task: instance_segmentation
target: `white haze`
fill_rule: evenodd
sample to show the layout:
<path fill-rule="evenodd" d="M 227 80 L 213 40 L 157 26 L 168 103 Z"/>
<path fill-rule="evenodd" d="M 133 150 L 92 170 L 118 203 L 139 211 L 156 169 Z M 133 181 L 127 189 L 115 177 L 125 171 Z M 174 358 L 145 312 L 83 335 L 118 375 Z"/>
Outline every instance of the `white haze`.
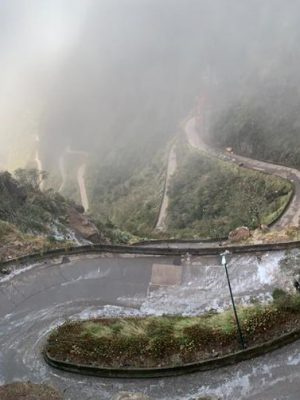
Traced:
<path fill-rule="evenodd" d="M 41 153 L 47 167 L 56 164 L 61 151 L 69 145 L 81 150 L 94 152 L 102 157 L 107 157 L 112 146 L 119 146 L 121 150 L 127 145 L 132 144 L 143 151 L 145 147 L 151 149 L 163 138 L 162 142 L 175 134 L 176 126 L 195 104 L 195 98 L 205 87 L 214 91 L 217 98 L 226 102 L 244 87 L 259 87 L 263 81 L 271 76 L 275 82 L 292 81 L 291 85 L 299 85 L 298 73 L 300 64 L 299 39 L 300 2 L 296 1 L 267 0 L 14 0 L 0 0 L 0 166 L 15 166 L 14 157 L 24 163 L 28 161 L 22 152 L 30 152 L 37 135 L 41 138 Z M 127 158 L 136 158 L 139 151 L 134 150 Z M 140 137 L 147 138 L 140 144 Z"/>
<path fill-rule="evenodd" d="M 57 0 L 46 1 L 27 0 L 0 0 L 0 7 L 0 100 L 0 155 L 4 158 L 10 150 L 10 146 L 24 134 L 35 137 L 38 132 L 36 126 L 43 111 L 48 89 L 55 79 L 56 74 L 76 41 L 85 18 L 85 13 L 88 7 L 88 2 L 73 0 L 68 2 Z"/>

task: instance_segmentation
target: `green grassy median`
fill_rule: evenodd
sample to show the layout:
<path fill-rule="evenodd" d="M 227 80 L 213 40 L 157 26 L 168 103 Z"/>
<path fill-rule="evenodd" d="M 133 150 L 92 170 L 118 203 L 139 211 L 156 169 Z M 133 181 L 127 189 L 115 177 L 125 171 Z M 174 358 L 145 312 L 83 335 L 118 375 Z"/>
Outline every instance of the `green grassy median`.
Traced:
<path fill-rule="evenodd" d="M 52 332 L 49 337 L 45 349 L 50 356 L 56 360 L 77 364 L 101 367 L 122 368 L 138 368 L 171 367 L 199 361 L 231 353 L 239 350 L 236 327 L 231 309 L 221 313 L 209 313 L 197 317 L 165 316 L 157 317 L 96 319 L 67 322 Z M 278 289 L 274 294 L 274 300 L 272 304 L 266 305 L 255 305 L 239 308 L 238 313 L 247 345 L 252 346 L 263 343 L 300 327 L 300 296 L 287 294 Z"/>

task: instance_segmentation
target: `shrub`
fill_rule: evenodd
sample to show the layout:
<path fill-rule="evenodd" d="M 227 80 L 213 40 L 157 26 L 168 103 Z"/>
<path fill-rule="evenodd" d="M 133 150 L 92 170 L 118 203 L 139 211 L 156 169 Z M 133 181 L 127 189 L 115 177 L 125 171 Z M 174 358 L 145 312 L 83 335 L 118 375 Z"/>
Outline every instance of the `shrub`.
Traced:
<path fill-rule="evenodd" d="M 151 337 L 155 336 L 156 337 L 161 337 L 167 335 L 172 335 L 174 331 L 174 327 L 172 321 L 173 320 L 163 319 L 162 320 L 156 319 L 150 319 L 150 320 L 146 328 L 146 334 L 150 336 Z"/>
<path fill-rule="evenodd" d="M 272 295 L 274 302 L 279 301 L 283 299 L 287 298 L 288 295 L 287 294 L 284 290 L 279 288 L 275 288 L 272 293 Z"/>
<path fill-rule="evenodd" d="M 242 328 L 245 333 L 252 336 L 261 333 L 263 333 L 271 329 L 277 323 L 277 319 L 278 313 L 277 309 L 270 307 L 252 307 L 244 310 L 243 322 L 243 326 Z"/>

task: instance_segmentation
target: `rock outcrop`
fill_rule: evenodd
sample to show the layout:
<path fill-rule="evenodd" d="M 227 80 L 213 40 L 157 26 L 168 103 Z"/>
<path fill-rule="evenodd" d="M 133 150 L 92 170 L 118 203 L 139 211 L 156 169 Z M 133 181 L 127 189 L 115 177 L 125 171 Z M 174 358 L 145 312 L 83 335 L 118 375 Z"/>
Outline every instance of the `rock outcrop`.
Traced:
<path fill-rule="evenodd" d="M 246 240 L 250 237 L 250 231 L 248 227 L 242 226 L 243 227 L 239 227 L 230 232 L 228 238 L 231 242 L 237 242 L 241 241 Z"/>
<path fill-rule="evenodd" d="M 106 239 L 99 231 L 96 226 L 87 216 L 80 212 L 81 211 L 74 207 L 71 207 L 67 209 L 69 227 L 81 238 L 82 238 L 93 243 L 107 243 Z"/>

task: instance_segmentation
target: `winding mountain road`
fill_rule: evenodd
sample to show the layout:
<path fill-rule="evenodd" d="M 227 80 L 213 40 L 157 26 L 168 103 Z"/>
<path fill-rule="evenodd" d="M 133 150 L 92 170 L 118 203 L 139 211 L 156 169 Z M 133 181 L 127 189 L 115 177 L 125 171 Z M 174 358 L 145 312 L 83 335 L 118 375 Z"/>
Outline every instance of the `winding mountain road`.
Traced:
<path fill-rule="evenodd" d="M 166 224 L 167 210 L 169 203 L 168 191 L 170 186 L 170 182 L 172 177 L 176 171 L 177 167 L 176 149 L 176 145 L 173 145 L 170 150 L 168 160 L 167 170 L 164 191 L 163 198 L 156 227 L 157 230 L 164 231 L 166 228 Z"/>
<path fill-rule="evenodd" d="M 82 376 L 52 369 L 44 362 L 41 351 L 49 331 L 68 318 L 84 318 L 100 316 L 131 316 L 170 313 L 198 314 L 212 307 L 219 309 L 228 306 L 230 301 L 225 274 L 220 274 L 219 260 L 215 257 L 199 257 L 184 265 L 181 283 L 177 286 L 163 286 L 151 292 L 149 288 L 158 264 L 162 267 L 174 264 L 174 257 L 139 257 L 108 255 L 71 257 L 70 263 L 63 263 L 58 259 L 26 267 L 0 279 L 0 384 L 21 380 L 50 384 L 64 392 L 64 400 L 111 400 L 115 394 L 121 391 L 142 392 L 154 400 L 196 400 L 199 396 L 209 395 L 225 400 L 299 400 L 300 374 L 299 341 L 293 344 L 261 357 L 232 366 L 212 371 L 196 373 L 180 377 L 146 380 L 106 379 Z M 252 295 L 262 299 L 267 299 L 274 286 L 284 286 L 291 282 L 286 270 L 281 271 L 282 252 L 265 253 L 259 260 L 255 255 L 233 256 L 228 267 L 236 302 L 249 302 Z"/>
<path fill-rule="evenodd" d="M 199 314 L 212 307 L 220 310 L 230 305 L 226 278 L 220 271 L 219 261 L 214 257 L 197 257 L 184 265 L 181 282 L 176 286 L 163 286 L 154 291 L 149 290 L 153 276 L 154 266 L 174 265 L 177 261 L 172 257 L 137 257 L 106 254 L 72 257 L 69 263 L 63 263 L 60 258 L 34 265 L 29 265 L 0 279 L 0 385 L 18 380 L 49 383 L 62 390 L 65 400 L 110 400 L 119 391 L 142 392 L 155 400 L 194 400 L 201 396 L 210 395 L 225 400 L 299 400 L 300 364 L 299 341 L 264 356 L 232 366 L 212 371 L 196 373 L 181 377 L 147 380 L 114 380 L 80 376 L 55 370 L 46 365 L 41 354 L 42 347 L 50 330 L 68 318 L 84 318 L 100 316 L 132 316 L 168 313 Z M 259 258 L 255 255 L 232 256 L 228 266 L 236 303 L 249 303 L 254 295 L 260 300 L 267 300 L 275 286 L 284 287 L 291 286 L 293 270 L 282 269 L 284 252 L 263 253 Z M 238 163 L 243 162 L 244 166 L 287 178 L 294 181 L 296 193 L 289 209 L 280 221 L 279 226 L 299 223 L 299 171 L 230 154 L 215 151 L 203 143 L 195 127 L 195 121 L 192 117 L 185 124 L 185 131 L 190 144 L 197 149 L 229 161 Z M 176 171 L 176 163 L 172 154 L 173 148 L 169 155 L 168 178 Z M 300 255 L 299 250 L 292 250 L 296 260 Z M 161 227 L 165 218 L 167 205 L 162 214 Z M 81 173 L 84 179 L 84 167 Z"/>
<path fill-rule="evenodd" d="M 207 153 L 223 160 L 230 161 L 236 164 L 242 164 L 244 168 L 247 168 L 270 174 L 290 180 L 294 184 L 295 192 L 292 200 L 288 208 L 282 216 L 273 226 L 275 228 L 284 228 L 290 225 L 298 226 L 300 219 L 300 171 L 296 169 L 266 162 L 256 160 L 246 157 L 231 153 L 217 151 L 203 142 L 195 126 L 195 118 L 189 118 L 184 125 L 184 130 L 189 143 L 191 146 L 199 150 Z"/>
<path fill-rule="evenodd" d="M 66 154 L 71 154 L 83 156 L 84 158 L 82 162 L 79 166 L 77 172 L 77 181 L 80 193 L 81 203 L 86 212 L 89 208 L 89 202 L 85 183 L 86 161 L 87 153 L 83 151 L 75 151 L 70 149 L 68 146 L 65 152 L 61 156 L 59 162 L 59 167 L 61 175 L 62 181 L 59 190 L 61 193 L 64 188 L 66 183 L 67 175 L 65 169 L 65 164 L 64 159 Z"/>
<path fill-rule="evenodd" d="M 39 149 L 38 147 L 40 139 L 38 135 L 36 137 L 36 148 L 35 157 L 34 161 L 36 162 L 38 173 L 39 171 L 40 177 L 39 186 L 42 191 L 44 188 L 44 180 L 43 180 L 41 175 L 43 171 L 43 169 L 42 162 L 40 158 Z"/>
<path fill-rule="evenodd" d="M 183 123 L 183 127 L 188 143 L 194 148 L 222 160 L 229 161 L 238 165 L 242 164 L 243 167 L 287 179 L 293 183 L 294 187 L 294 195 L 288 207 L 278 221 L 272 225 L 272 228 L 279 229 L 285 228 L 288 226 L 298 226 L 300 221 L 300 171 L 296 169 L 267 162 L 255 160 L 250 158 L 227 152 L 222 152 L 215 149 L 205 143 L 196 128 L 196 121 L 195 117 L 191 117 Z M 164 231 L 166 228 L 167 209 L 169 204 L 168 191 L 170 184 L 171 177 L 175 174 L 177 168 L 176 153 L 175 151 L 176 145 L 173 145 L 170 151 L 169 155 L 164 193 L 161 207 L 156 228 L 158 230 Z"/>

